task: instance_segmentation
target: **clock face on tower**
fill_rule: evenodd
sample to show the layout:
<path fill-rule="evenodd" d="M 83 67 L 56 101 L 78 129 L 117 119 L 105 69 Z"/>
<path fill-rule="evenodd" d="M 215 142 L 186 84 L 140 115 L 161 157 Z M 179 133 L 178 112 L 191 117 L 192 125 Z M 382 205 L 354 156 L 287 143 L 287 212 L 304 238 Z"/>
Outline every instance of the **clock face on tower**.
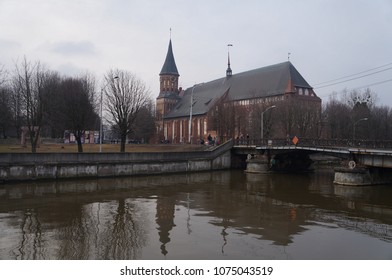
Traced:
<path fill-rule="evenodd" d="M 175 77 L 173 75 L 171 78 L 172 83 L 173 82 L 175 81 Z"/>

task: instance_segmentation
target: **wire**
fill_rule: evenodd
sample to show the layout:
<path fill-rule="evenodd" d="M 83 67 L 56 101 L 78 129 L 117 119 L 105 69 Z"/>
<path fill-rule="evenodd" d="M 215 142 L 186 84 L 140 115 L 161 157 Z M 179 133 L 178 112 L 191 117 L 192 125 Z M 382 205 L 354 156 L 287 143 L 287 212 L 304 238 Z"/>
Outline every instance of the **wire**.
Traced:
<path fill-rule="evenodd" d="M 350 81 L 358 79 L 369 76 L 383 72 L 387 71 L 391 69 L 392 69 L 392 67 L 391 67 L 378 71 L 374 72 L 364 75 L 349 79 L 338 82 L 328 84 L 323 86 L 315 87 L 315 89 L 318 89 L 328 87 L 334 85 L 339 84 Z M 359 74 L 357 74 L 348 76 L 347 77 L 358 75 Z M 343 79 L 341 78 L 339 79 L 335 79 L 338 80 Z M 371 70 L 366 71 L 367 72 Z M 363 71 L 362 73 L 364 73 Z"/>
<path fill-rule="evenodd" d="M 354 90 L 358 90 L 364 88 L 369 88 L 369 87 L 377 85 L 382 84 L 389 82 L 392 82 L 392 79 L 387 79 L 389 80 L 385 80 L 370 84 L 358 87 L 353 89 Z M 343 91 L 341 92 L 335 92 L 325 95 L 321 94 L 320 97 L 326 97 L 330 96 L 344 93 Z"/>
<path fill-rule="evenodd" d="M 389 80 L 386 80 L 378 82 L 371 84 L 370 84 L 353 89 L 355 90 L 365 88 L 381 84 L 389 82 L 392 82 L 392 79 L 387 79 Z"/>
<path fill-rule="evenodd" d="M 362 74 L 368 72 L 382 68 L 386 67 L 387 66 L 392 65 L 392 63 L 390 63 L 377 67 L 363 71 L 353 74 L 341 77 L 342 78 L 338 78 L 331 80 L 315 84 L 313 85 L 316 86 L 320 85 L 337 81 L 343 79 L 348 78 Z"/>

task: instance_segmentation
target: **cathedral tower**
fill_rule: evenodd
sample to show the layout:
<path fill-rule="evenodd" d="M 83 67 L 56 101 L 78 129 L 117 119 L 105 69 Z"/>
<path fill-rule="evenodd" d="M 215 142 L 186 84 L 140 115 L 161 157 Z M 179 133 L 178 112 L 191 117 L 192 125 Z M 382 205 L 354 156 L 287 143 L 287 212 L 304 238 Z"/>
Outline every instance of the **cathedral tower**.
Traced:
<path fill-rule="evenodd" d="M 172 49 L 172 43 L 170 38 L 168 50 L 164 64 L 159 75 L 160 77 L 160 95 L 166 93 L 178 93 L 178 86 L 179 74 L 176 65 Z"/>
<path fill-rule="evenodd" d="M 162 68 L 159 75 L 160 77 L 160 91 L 158 96 L 156 100 L 156 117 L 158 130 L 158 134 L 162 134 L 163 128 L 163 117 L 172 110 L 180 98 L 179 95 L 180 91 L 178 87 L 179 81 L 179 75 L 175 61 L 172 48 L 172 43 L 170 38 L 167 54 Z"/>

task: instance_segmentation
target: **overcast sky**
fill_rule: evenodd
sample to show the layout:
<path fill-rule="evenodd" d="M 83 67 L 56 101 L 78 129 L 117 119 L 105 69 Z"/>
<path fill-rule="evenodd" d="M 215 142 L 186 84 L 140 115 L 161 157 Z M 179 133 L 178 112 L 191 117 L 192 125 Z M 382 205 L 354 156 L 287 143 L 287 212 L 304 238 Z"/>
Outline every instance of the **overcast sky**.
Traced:
<path fill-rule="evenodd" d="M 101 81 L 105 72 L 112 68 L 117 68 L 132 71 L 150 87 L 152 98 L 157 97 L 159 89 L 159 73 L 164 62 L 170 37 L 170 27 L 174 55 L 180 75 L 180 86 L 187 88 L 196 83 L 205 82 L 223 77 L 227 66 L 227 44 L 233 44 L 230 48 L 231 66 L 233 74 L 286 61 L 290 52 L 290 60 L 323 100 L 327 101 L 332 91 L 341 92 L 344 88 L 355 89 L 368 86 L 378 94 L 378 105 L 385 104 L 392 107 L 392 0 L 285 0 L 199 0 L 195 1 L 177 0 L 14 0 L 0 0 L 0 63 L 11 71 L 15 62 L 26 56 L 30 61 L 40 60 L 49 68 L 65 75 L 76 75 L 87 71 L 92 73 Z M 318 84 L 347 76 L 351 77 L 324 84 Z M 318 88 L 336 82 L 333 86 Z M 340 83 L 351 78 L 355 80 Z"/>

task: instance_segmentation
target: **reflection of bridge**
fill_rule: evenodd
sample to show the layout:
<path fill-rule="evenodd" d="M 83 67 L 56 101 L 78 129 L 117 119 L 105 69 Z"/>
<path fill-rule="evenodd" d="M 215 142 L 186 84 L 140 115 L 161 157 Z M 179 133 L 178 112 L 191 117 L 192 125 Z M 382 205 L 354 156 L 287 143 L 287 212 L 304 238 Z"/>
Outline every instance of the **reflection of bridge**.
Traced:
<path fill-rule="evenodd" d="M 233 149 L 235 154 L 240 155 L 247 155 L 247 171 L 277 171 L 288 170 L 290 171 L 307 170 L 312 162 L 308 156 L 317 153 L 337 157 L 348 161 L 348 165 L 346 168 L 340 168 L 336 169 L 335 182 L 345 184 L 361 185 L 383 183 L 392 179 L 392 141 L 369 141 L 347 140 L 304 139 L 299 140 L 295 146 L 291 140 L 274 139 L 256 143 L 252 141 L 249 143 L 236 143 Z"/>

